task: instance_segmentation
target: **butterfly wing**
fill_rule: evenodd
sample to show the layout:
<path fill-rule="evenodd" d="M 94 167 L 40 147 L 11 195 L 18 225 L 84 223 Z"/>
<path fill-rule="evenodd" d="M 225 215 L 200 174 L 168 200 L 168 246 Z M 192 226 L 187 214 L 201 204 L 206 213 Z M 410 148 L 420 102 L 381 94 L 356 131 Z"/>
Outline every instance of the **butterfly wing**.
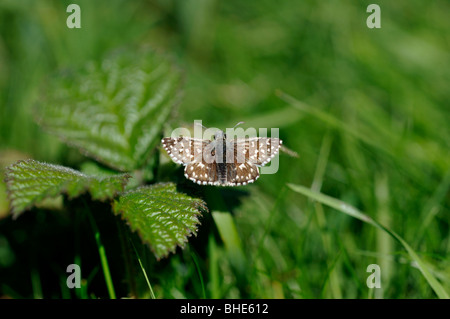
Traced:
<path fill-rule="evenodd" d="M 175 138 L 163 138 L 162 141 L 163 146 L 174 162 L 185 165 L 185 177 L 196 183 L 203 185 L 208 185 L 217 184 L 218 176 L 216 164 L 214 160 L 214 156 L 211 153 L 213 148 L 210 140 L 197 139 L 185 137 L 179 137 Z"/>
<path fill-rule="evenodd" d="M 202 161 L 200 162 L 193 162 L 188 164 L 185 168 L 185 177 L 198 184 L 203 185 L 217 185 L 219 184 L 218 180 L 218 176 L 217 167 L 215 163 L 206 163 Z"/>
<path fill-rule="evenodd" d="M 237 159 L 236 159 L 238 163 L 245 163 L 249 162 L 255 165 L 259 166 L 263 166 L 270 162 L 271 159 L 278 153 L 283 141 L 278 138 L 254 137 L 255 138 L 241 139 L 235 139 L 234 142 L 237 155 Z"/>
<path fill-rule="evenodd" d="M 227 181 L 229 186 L 236 186 L 245 185 L 249 183 L 253 183 L 255 181 L 259 178 L 259 171 L 258 166 L 248 161 L 244 163 L 240 163 L 234 162 L 236 163 L 230 165 L 230 169 L 227 172 Z"/>
<path fill-rule="evenodd" d="M 205 185 L 239 186 L 254 182 L 259 178 L 259 166 L 263 166 L 269 162 L 279 151 L 282 141 L 277 138 L 267 138 L 259 137 L 244 139 L 236 139 L 227 144 L 227 148 L 232 147 L 233 149 L 231 161 L 227 158 L 226 163 L 217 163 L 215 160 L 215 144 L 208 140 L 198 139 L 183 137 L 175 138 L 163 138 L 162 143 L 167 152 L 174 162 L 185 165 L 185 177 L 196 183 Z"/>
<path fill-rule="evenodd" d="M 172 138 L 172 137 L 163 138 L 161 142 L 162 142 L 164 148 L 173 161 L 179 164 L 187 165 L 188 164 L 195 161 L 200 162 L 202 155 L 202 151 L 206 149 L 206 148 L 210 142 L 209 140 L 197 139 L 186 137 L 181 136 L 181 137 Z"/>

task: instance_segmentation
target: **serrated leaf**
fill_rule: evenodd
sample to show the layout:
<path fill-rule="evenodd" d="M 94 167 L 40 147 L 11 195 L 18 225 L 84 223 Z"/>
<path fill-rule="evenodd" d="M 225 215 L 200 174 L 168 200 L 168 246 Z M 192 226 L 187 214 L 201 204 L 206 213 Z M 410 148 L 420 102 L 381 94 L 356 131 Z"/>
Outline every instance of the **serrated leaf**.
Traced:
<path fill-rule="evenodd" d="M 103 177 L 90 176 L 73 169 L 62 166 L 44 163 L 33 160 L 27 160 L 23 161 L 19 161 L 6 169 L 6 174 L 7 191 L 13 216 L 16 217 L 25 210 L 45 199 L 51 197 L 55 197 L 65 192 L 71 199 L 87 191 L 91 194 L 92 198 L 96 200 L 105 200 L 113 197 L 123 190 L 131 175 L 125 174 Z"/>
<path fill-rule="evenodd" d="M 69 144 L 79 148 L 82 152 L 111 167 L 123 171 L 131 171 L 142 167 L 149 154 L 159 142 L 162 126 L 167 120 L 179 98 L 181 74 L 166 58 L 148 50 L 143 52 L 123 52 L 114 54 L 99 63 L 90 63 L 82 70 L 71 73 L 67 72 L 56 77 L 44 89 L 48 94 L 38 106 L 38 122 L 49 131 L 57 135 Z"/>
<path fill-rule="evenodd" d="M 115 214 L 121 214 L 127 221 L 133 231 L 137 231 L 143 241 L 149 244 L 150 248 L 158 259 L 167 256 L 170 252 L 174 252 L 177 246 L 184 247 L 188 237 L 197 233 L 198 218 L 201 210 L 206 210 L 206 204 L 201 200 L 176 191 L 175 184 L 169 183 L 141 187 L 122 195 L 114 201 L 113 208 Z"/>

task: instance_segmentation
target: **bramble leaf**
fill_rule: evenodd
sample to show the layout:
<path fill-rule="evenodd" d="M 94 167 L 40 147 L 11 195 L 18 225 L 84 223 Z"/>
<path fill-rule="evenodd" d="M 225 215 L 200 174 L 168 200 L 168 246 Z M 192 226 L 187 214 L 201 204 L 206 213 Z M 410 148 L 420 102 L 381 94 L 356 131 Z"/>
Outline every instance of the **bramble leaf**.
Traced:
<path fill-rule="evenodd" d="M 132 171 L 143 166 L 149 154 L 159 142 L 162 126 L 167 120 L 179 98 L 181 74 L 166 58 L 148 50 L 143 52 L 122 52 L 111 55 L 100 63 L 90 63 L 82 70 L 62 73 L 51 81 L 44 89 L 48 93 L 38 105 L 38 122 L 51 133 L 55 134 L 69 144 L 79 148 L 82 152 L 111 167 L 123 171 Z"/>
<path fill-rule="evenodd" d="M 18 216 L 25 210 L 45 199 L 51 197 L 55 197 L 65 192 L 71 199 L 87 191 L 91 194 L 92 198 L 96 200 L 105 200 L 113 197 L 122 192 L 130 177 L 128 174 L 115 175 L 106 177 L 89 176 L 73 169 L 62 166 L 44 163 L 33 160 L 20 161 L 8 167 L 5 171 L 8 197 L 10 201 L 10 205 L 14 219 Z"/>
<path fill-rule="evenodd" d="M 158 259 L 167 256 L 170 252 L 174 252 L 177 246 L 183 247 L 187 241 L 187 237 L 197 233 L 198 218 L 200 214 L 201 210 L 207 210 L 205 202 L 199 199 L 191 197 L 176 190 L 176 185 L 172 183 L 165 183 L 141 187 L 126 193 L 122 195 L 114 201 L 113 208 L 115 214 L 122 214 L 122 218 L 126 219 L 129 225 L 133 231 L 137 231 L 143 241 L 147 243 Z"/>

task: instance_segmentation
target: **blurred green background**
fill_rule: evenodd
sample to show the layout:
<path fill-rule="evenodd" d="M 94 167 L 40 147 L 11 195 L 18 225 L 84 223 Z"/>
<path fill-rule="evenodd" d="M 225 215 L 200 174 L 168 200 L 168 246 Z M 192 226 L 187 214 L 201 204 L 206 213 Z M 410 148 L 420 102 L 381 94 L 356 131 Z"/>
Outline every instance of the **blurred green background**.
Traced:
<path fill-rule="evenodd" d="M 448 1 L 376 1 L 381 8 L 381 29 L 369 29 L 366 25 L 368 1 L 232 1 L 200 0 L 118 1 L 53 1 L 1 0 L 0 5 L 0 170 L 20 158 L 30 158 L 79 168 L 84 158 L 54 137 L 45 133 L 34 123 L 32 111 L 44 78 L 59 69 L 82 66 L 89 60 L 100 61 L 110 50 L 146 44 L 173 57 L 185 75 L 184 97 L 171 127 L 189 126 L 198 118 L 207 126 L 225 128 L 245 120 L 245 127 L 280 128 L 280 136 L 288 148 L 298 153 L 298 158 L 280 154 L 280 170 L 275 175 L 265 175 L 253 185 L 240 188 L 232 193 L 220 190 L 207 203 L 211 210 L 227 208 L 236 225 L 235 244 L 243 257 L 236 257 L 219 236 L 211 214 L 204 214 L 197 238 L 191 238 L 186 248 L 158 262 L 149 254 L 143 258 L 156 298 L 436 298 L 434 292 L 400 245 L 375 228 L 312 201 L 286 187 L 287 182 L 307 186 L 353 205 L 403 237 L 426 263 L 434 276 L 450 291 L 450 235 L 449 231 L 450 141 L 450 26 Z M 64 287 L 66 266 L 81 257 L 90 297 L 107 297 L 92 231 L 80 232 L 80 223 L 60 210 L 33 209 L 14 221 L 9 217 L 4 182 L 0 183 L 0 296 L 16 298 L 67 298 L 80 296 Z M 119 298 L 131 295 L 122 272 L 124 263 L 111 215 L 105 214 L 97 216 Z M 371 264 L 381 265 L 382 288 L 373 290 L 366 287 L 367 267 Z M 81 6 L 81 29 L 68 29 L 66 8 L 72 2 Z M 138 267 L 133 281 L 137 290 L 145 288 L 144 278 Z M 92 202 L 92 211 L 103 212 L 108 206 Z"/>

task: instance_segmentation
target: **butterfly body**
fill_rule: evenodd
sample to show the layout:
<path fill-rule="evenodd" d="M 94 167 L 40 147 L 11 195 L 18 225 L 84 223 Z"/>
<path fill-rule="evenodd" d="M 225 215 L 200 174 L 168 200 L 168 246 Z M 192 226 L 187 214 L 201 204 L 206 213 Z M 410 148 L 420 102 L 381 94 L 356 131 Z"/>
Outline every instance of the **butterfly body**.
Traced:
<path fill-rule="evenodd" d="M 163 146 L 174 162 L 185 165 L 185 177 L 201 185 L 239 186 L 254 182 L 259 178 L 259 171 L 258 167 L 265 165 L 277 154 L 282 143 L 281 139 L 275 138 L 265 138 L 261 137 L 247 138 L 228 139 L 225 133 L 219 130 L 216 133 L 213 140 L 199 139 L 187 137 L 163 138 L 162 141 Z"/>

